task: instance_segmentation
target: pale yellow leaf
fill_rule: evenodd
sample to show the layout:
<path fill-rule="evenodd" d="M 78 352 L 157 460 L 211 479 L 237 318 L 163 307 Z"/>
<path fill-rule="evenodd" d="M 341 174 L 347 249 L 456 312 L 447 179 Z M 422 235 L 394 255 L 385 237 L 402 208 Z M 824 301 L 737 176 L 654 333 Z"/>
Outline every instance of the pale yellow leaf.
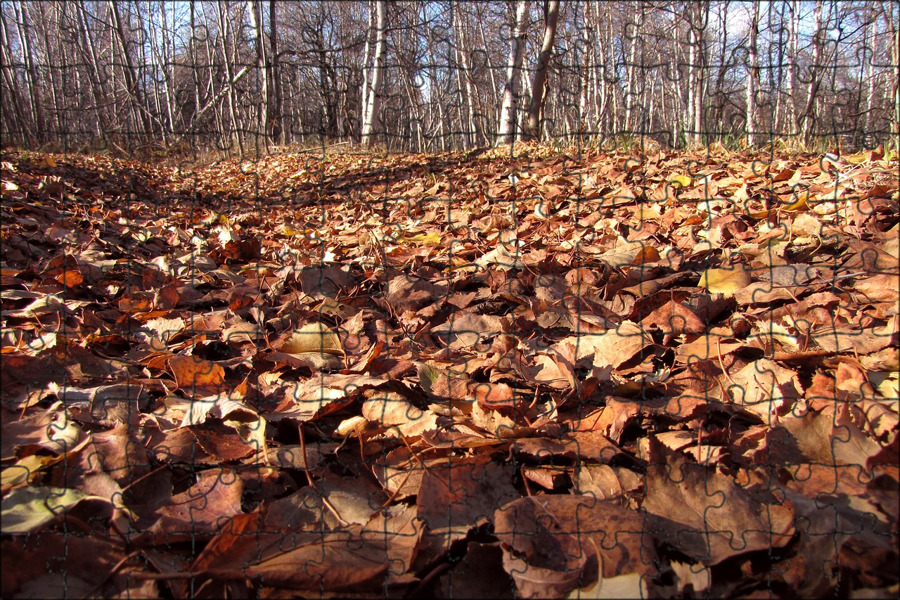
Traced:
<path fill-rule="evenodd" d="M 314 321 L 303 326 L 286 339 L 281 347 L 280 351 L 292 354 L 296 354 L 308 352 L 316 352 L 324 354 L 341 354 L 343 351 L 339 337 L 324 324 Z"/>
<path fill-rule="evenodd" d="M 111 504 L 109 499 L 96 496 L 90 496 L 78 490 L 52 487 L 26 487 L 12 491 L 2 502 L 2 529 L 4 534 L 28 533 L 52 521 L 55 517 L 66 509 L 84 500 L 95 500 Z"/>
<path fill-rule="evenodd" d="M 341 422 L 334 431 L 335 435 L 344 437 L 351 435 L 359 435 L 367 428 L 368 420 L 362 416 L 353 416 Z"/>
<path fill-rule="evenodd" d="M 416 245 L 432 247 L 439 246 L 441 242 L 441 235 L 437 232 L 431 232 L 426 234 L 418 234 L 414 236 L 406 236 L 401 239 L 406 242 L 416 244 Z"/>
<path fill-rule="evenodd" d="M 739 265 L 730 268 L 720 269 L 708 269 L 701 275 L 698 286 L 707 288 L 710 293 L 719 293 L 729 296 L 733 296 L 735 292 L 747 286 L 752 282 L 749 273 Z"/>
<path fill-rule="evenodd" d="M 683 187 L 689 187 L 692 183 L 692 177 L 685 175 L 680 175 L 670 178 L 669 183 L 676 183 Z"/>

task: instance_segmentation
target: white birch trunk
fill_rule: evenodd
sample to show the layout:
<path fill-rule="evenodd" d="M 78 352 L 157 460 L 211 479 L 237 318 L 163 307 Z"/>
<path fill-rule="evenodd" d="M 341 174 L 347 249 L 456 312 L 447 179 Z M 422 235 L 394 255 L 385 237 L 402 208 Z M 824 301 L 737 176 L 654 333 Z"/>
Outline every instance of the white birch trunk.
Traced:
<path fill-rule="evenodd" d="M 802 137 L 804 145 L 808 145 L 811 139 L 815 102 L 820 82 L 820 78 L 818 68 L 821 62 L 822 54 L 822 0 L 817 0 L 814 15 L 814 19 L 815 23 L 813 37 L 813 48 L 812 71 L 807 98 L 807 104 L 800 118 L 802 119 Z"/>
<path fill-rule="evenodd" d="M 752 147 L 755 142 L 754 135 L 755 125 L 755 94 L 758 87 L 759 78 L 757 41 L 758 33 L 759 9 L 759 0 L 753 0 L 753 11 L 750 24 L 748 53 L 746 97 L 746 117 L 745 121 L 746 139 L 748 147 Z"/>
<path fill-rule="evenodd" d="M 559 12 L 559 0 L 550 0 L 547 7 L 542 45 L 538 58 L 532 87 L 533 93 L 528 111 L 525 132 L 528 137 L 540 138 L 541 133 L 541 119 L 546 95 L 547 79 L 549 68 L 549 63 L 553 53 Z"/>
<path fill-rule="evenodd" d="M 517 3 L 515 28 L 511 42 L 507 65 L 506 82 L 500 116 L 500 126 L 498 132 L 498 144 L 512 144 L 515 139 L 518 100 L 517 95 L 517 86 L 525 43 L 526 27 L 525 22 L 528 6 L 528 0 L 519 0 Z"/>
<path fill-rule="evenodd" d="M 376 38 L 373 62 L 368 92 L 368 99 L 363 121 L 361 138 L 363 144 L 371 147 L 374 143 L 374 137 L 380 97 L 379 90 L 383 76 L 384 49 L 386 36 L 385 27 L 385 0 L 377 0 L 375 4 L 376 14 L 375 20 L 376 28 Z"/>
<path fill-rule="evenodd" d="M 371 34 L 374 22 L 374 12 L 370 7 L 368 18 L 368 26 L 366 34 L 362 67 L 362 73 L 363 79 L 361 93 L 361 105 L 359 119 L 360 135 L 362 131 L 363 122 L 368 110 L 369 92 L 369 64 L 371 49 Z"/>
<path fill-rule="evenodd" d="M 266 63 L 264 36 L 262 21 L 262 9 L 259 0 L 248 0 L 247 6 L 251 25 L 251 35 L 253 36 L 259 74 L 260 88 L 260 108 L 257 122 L 259 131 L 261 131 L 264 142 L 268 145 L 267 125 L 269 121 L 269 75 Z"/>

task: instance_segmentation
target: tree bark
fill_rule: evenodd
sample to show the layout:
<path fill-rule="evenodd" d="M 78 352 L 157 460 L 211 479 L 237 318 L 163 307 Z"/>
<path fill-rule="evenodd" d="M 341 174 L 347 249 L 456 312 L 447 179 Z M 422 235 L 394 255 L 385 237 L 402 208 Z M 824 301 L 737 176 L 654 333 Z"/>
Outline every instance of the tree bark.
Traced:
<path fill-rule="evenodd" d="M 820 82 L 819 69 L 822 53 L 822 39 L 823 35 L 822 26 L 822 0 L 817 0 L 816 3 L 814 22 L 815 21 L 813 37 L 813 54 L 811 75 L 806 105 L 800 118 L 802 122 L 802 139 L 805 146 L 809 145 L 812 136 L 815 113 L 815 104 Z"/>
<path fill-rule="evenodd" d="M 282 143 L 282 95 L 280 81 L 277 30 L 276 0 L 270 0 L 269 5 L 270 34 L 269 38 L 270 46 L 269 58 L 270 66 L 268 70 L 270 83 L 268 89 L 272 96 L 269 107 L 267 130 L 274 143 L 278 144 Z"/>
<path fill-rule="evenodd" d="M 109 0 L 108 4 L 113 20 L 113 28 L 118 40 L 122 54 L 123 64 L 122 68 L 127 89 L 133 105 L 144 130 L 142 134 L 149 136 L 152 132 L 152 128 L 136 73 L 130 54 L 124 31 L 124 27 L 118 7 L 118 3 L 114 0 Z"/>
<path fill-rule="evenodd" d="M 375 5 L 376 14 L 375 19 L 376 37 L 372 69 L 369 79 L 368 98 L 366 103 L 361 135 L 362 143 L 371 148 L 375 142 L 375 133 L 377 125 L 380 97 L 380 88 L 383 76 L 384 51 L 386 38 L 385 21 L 385 0 L 376 0 Z"/>
<path fill-rule="evenodd" d="M 231 134 L 233 141 L 237 142 L 239 153 L 242 157 L 245 153 L 237 115 L 237 101 L 234 89 L 234 84 L 240 77 L 233 75 L 233 68 L 236 56 L 233 54 L 229 56 L 227 41 L 229 37 L 230 23 L 230 17 L 227 4 L 221 0 L 217 3 L 220 32 L 219 37 L 221 44 L 223 59 L 226 75 L 231 84 L 226 86 L 223 91 L 227 92 L 231 124 Z M 240 75 L 246 73 L 249 69 L 245 66 Z"/>
<path fill-rule="evenodd" d="M 269 89 L 269 70 L 267 66 L 267 60 L 262 19 L 263 15 L 260 0 L 248 0 L 248 9 L 255 49 L 258 72 L 258 79 L 260 84 L 258 125 L 265 143 L 268 148 L 268 135 L 267 126 L 270 120 L 269 111 L 270 94 Z"/>
<path fill-rule="evenodd" d="M 33 135 L 30 120 L 25 116 L 19 91 L 20 86 L 14 81 L 11 70 L 3 68 L 2 72 L 5 88 L 5 97 L 9 99 L 16 117 L 16 124 L 4 119 L 1 130 L 10 139 L 25 145 L 27 144 L 28 136 Z M 5 19 L 0 22 L 0 60 L 7 65 L 13 63 L 10 39 L 7 29 L 7 23 Z M 8 110 L 4 112 L 5 116 L 9 114 Z"/>
<path fill-rule="evenodd" d="M 34 54 L 31 47 L 31 28 L 24 4 L 20 0 L 15 4 L 18 21 L 17 23 L 22 55 L 25 72 L 31 111 L 31 119 L 34 124 L 33 132 L 38 145 L 43 142 L 44 134 L 43 109 L 39 93 L 34 63 Z"/>
<path fill-rule="evenodd" d="M 497 144 L 512 144 L 515 139 L 518 100 L 517 85 L 524 51 L 526 32 L 526 18 L 528 7 L 528 0 L 518 0 L 516 11 L 516 21 L 511 41 L 507 64 L 506 82 L 500 116 L 500 126 L 498 132 Z"/>
<path fill-rule="evenodd" d="M 891 86 L 891 100 L 893 107 L 893 118 L 891 121 L 891 132 L 895 140 L 900 136 L 900 80 L 897 76 L 898 65 L 900 65 L 900 26 L 898 26 L 893 10 L 889 5 L 884 13 L 891 36 L 891 45 L 890 50 L 893 75 Z"/>
<path fill-rule="evenodd" d="M 533 92 L 528 110 L 525 131 L 526 138 L 541 138 L 541 119 L 545 101 L 549 64 L 553 54 L 560 4 L 558 0 L 550 0 L 546 7 L 544 31 L 541 50 L 537 61 L 532 88 Z"/>
<path fill-rule="evenodd" d="M 755 115 L 756 110 L 755 97 L 756 91 L 759 87 L 759 75 L 757 42 L 759 25 L 759 0 L 753 0 L 753 11 L 750 24 L 749 35 L 747 73 L 745 122 L 746 140 L 748 147 L 753 147 L 755 142 L 754 133 L 756 128 Z"/>

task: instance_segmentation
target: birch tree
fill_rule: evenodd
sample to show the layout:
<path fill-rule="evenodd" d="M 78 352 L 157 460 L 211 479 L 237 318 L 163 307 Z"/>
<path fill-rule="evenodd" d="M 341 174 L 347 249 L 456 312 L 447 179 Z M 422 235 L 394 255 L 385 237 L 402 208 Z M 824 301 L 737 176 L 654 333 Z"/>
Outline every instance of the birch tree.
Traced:
<path fill-rule="evenodd" d="M 540 138 L 541 132 L 541 119 L 545 101 L 549 64 L 553 54 L 560 4 L 558 0 L 551 0 L 546 6 L 543 39 L 534 74 L 534 80 L 532 86 L 533 91 L 530 104 L 528 108 L 525 132 L 526 137 Z"/>
<path fill-rule="evenodd" d="M 755 116 L 756 107 L 755 100 L 755 95 L 759 85 L 759 63 L 757 46 L 759 26 L 759 0 L 752 0 L 752 13 L 749 26 L 749 36 L 747 66 L 746 103 L 746 115 L 745 124 L 747 145 L 751 147 L 754 145 L 754 131 L 756 127 Z"/>
<path fill-rule="evenodd" d="M 361 134 L 362 143 L 370 147 L 374 145 L 375 137 L 374 135 L 378 117 L 380 97 L 380 89 L 382 82 L 384 66 L 384 57 L 386 36 L 385 15 L 385 0 L 375 0 L 375 38 L 374 55 L 370 74 L 366 81 L 368 86 L 364 111 Z"/>
<path fill-rule="evenodd" d="M 267 130 L 270 117 L 270 94 L 269 89 L 270 77 L 264 37 L 261 0 L 248 0 L 247 7 L 251 25 L 251 33 L 253 37 L 257 66 L 259 73 L 260 94 L 259 99 L 259 115 L 257 121 L 261 126 L 264 142 L 268 142 Z"/>
<path fill-rule="evenodd" d="M 820 70 L 822 58 L 822 50 L 824 34 L 822 19 L 823 4 L 822 0 L 816 0 L 814 16 L 813 51 L 811 73 L 806 105 L 800 117 L 801 123 L 802 138 L 804 145 L 809 145 L 812 134 L 816 100 L 821 80 Z"/>
<path fill-rule="evenodd" d="M 517 0 L 515 25 L 510 42 L 509 54 L 507 62 L 506 81 L 500 115 L 500 124 L 498 132 L 498 144 L 510 144 L 514 142 L 515 138 L 517 116 L 518 98 L 517 88 L 524 51 L 526 36 L 526 17 L 529 4 L 527 0 Z"/>

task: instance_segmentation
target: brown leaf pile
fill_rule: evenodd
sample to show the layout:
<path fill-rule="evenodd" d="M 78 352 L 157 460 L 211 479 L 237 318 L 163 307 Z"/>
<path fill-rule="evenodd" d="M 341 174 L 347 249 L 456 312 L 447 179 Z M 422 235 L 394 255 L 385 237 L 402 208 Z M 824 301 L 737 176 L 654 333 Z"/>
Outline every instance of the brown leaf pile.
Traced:
<path fill-rule="evenodd" d="M 898 161 L 880 149 L 848 156 L 740 156 L 725 151 L 567 154 L 531 145 L 510 153 L 316 157 L 300 154 L 172 167 L 86 156 L 2 153 L 2 424 L 3 596 L 432 596 L 614 597 L 891 595 L 898 590 Z"/>

